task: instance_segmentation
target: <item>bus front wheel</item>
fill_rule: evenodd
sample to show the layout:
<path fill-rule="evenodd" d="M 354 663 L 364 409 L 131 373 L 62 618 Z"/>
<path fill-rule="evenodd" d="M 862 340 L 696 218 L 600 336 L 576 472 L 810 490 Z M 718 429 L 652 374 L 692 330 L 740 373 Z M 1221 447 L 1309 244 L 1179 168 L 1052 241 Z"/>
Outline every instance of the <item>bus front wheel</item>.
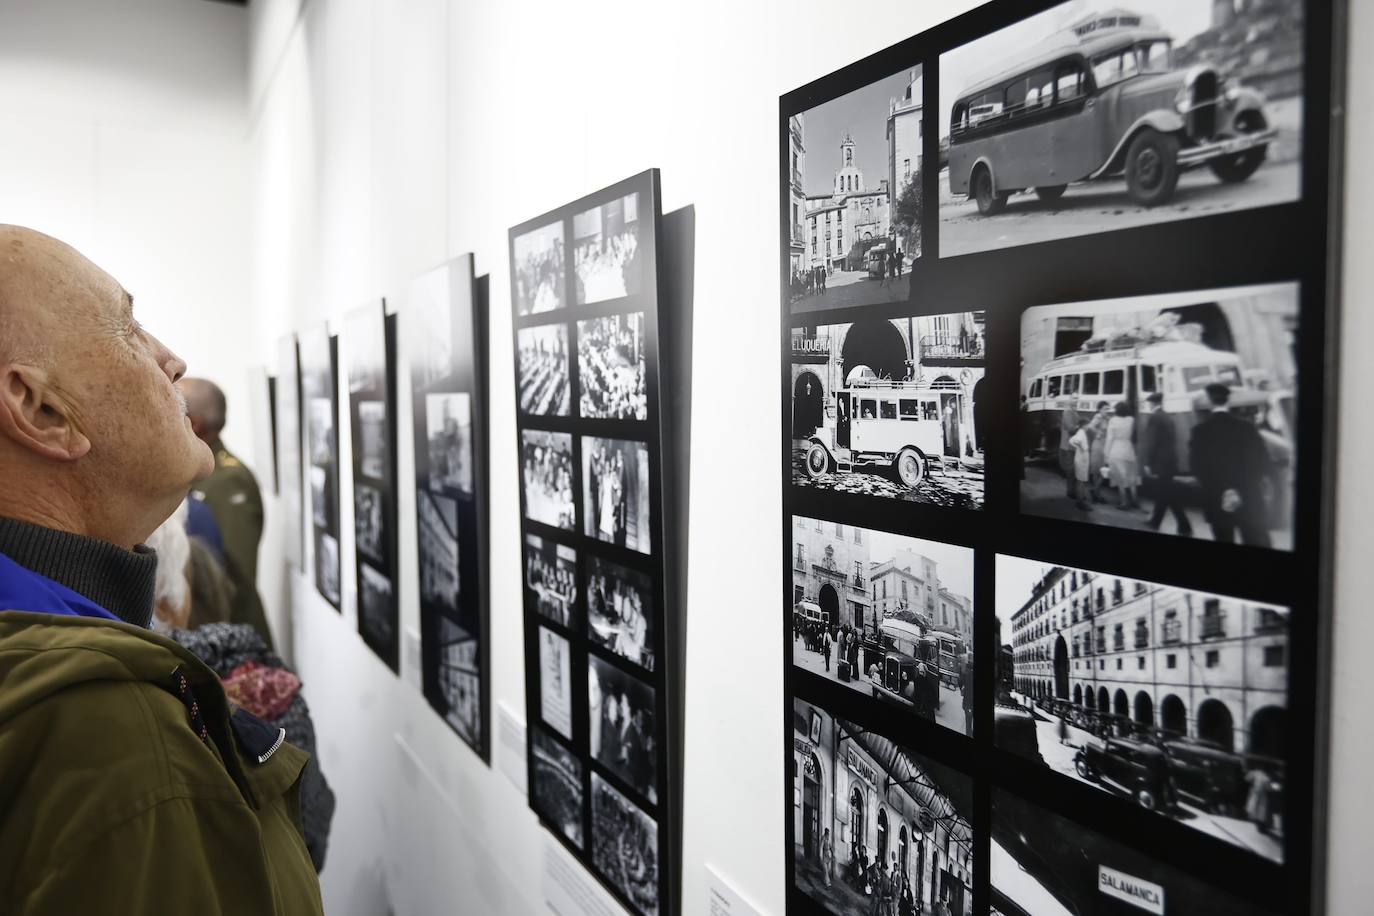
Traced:
<path fill-rule="evenodd" d="M 986 167 L 979 167 L 973 176 L 973 195 L 981 215 L 995 215 L 1004 209 L 1009 195 L 1005 193 L 999 193 L 995 191 L 990 170 Z"/>
<path fill-rule="evenodd" d="M 905 487 L 914 488 L 919 485 L 925 474 L 924 460 L 918 451 L 911 447 L 905 447 L 897 455 L 893 463 L 893 469 L 896 476 Z"/>
<path fill-rule="evenodd" d="M 805 455 L 806 471 L 809 478 L 816 479 L 828 472 L 830 465 L 829 455 L 821 444 L 812 442 Z"/>
<path fill-rule="evenodd" d="M 1138 204 L 1148 207 L 1164 204 L 1173 196 L 1179 175 L 1177 158 L 1180 145 L 1176 137 L 1150 128 L 1143 128 L 1130 144 L 1126 156 L 1125 170 L 1129 196 Z"/>

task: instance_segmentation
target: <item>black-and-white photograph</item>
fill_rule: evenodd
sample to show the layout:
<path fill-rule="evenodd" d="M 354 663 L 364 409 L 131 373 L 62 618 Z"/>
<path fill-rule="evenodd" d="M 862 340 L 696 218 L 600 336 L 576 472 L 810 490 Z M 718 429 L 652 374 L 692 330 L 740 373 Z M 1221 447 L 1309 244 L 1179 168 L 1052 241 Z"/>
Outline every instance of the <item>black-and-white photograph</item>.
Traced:
<path fill-rule="evenodd" d="M 651 532 L 648 449 L 644 442 L 586 436 L 582 439 L 584 533 L 601 541 L 645 553 L 651 553 Z"/>
<path fill-rule="evenodd" d="M 386 547 L 384 541 L 384 496 L 381 490 L 371 485 L 355 481 L 354 490 L 355 513 L 354 511 L 356 545 L 358 550 L 379 563 L 387 562 Z"/>
<path fill-rule="evenodd" d="M 576 286 L 576 303 L 589 304 L 632 296 L 639 292 L 643 271 L 640 247 L 640 231 L 639 194 L 635 192 L 575 215 L 573 219 Z"/>
<path fill-rule="evenodd" d="M 385 402 L 378 400 L 364 400 L 356 403 L 359 424 L 361 461 L 360 469 L 363 476 L 379 480 L 388 479 L 387 469 L 389 446 L 386 409 Z"/>
<path fill-rule="evenodd" d="M 525 517 L 537 522 L 570 530 L 575 530 L 574 473 L 573 442 L 571 434 L 534 430 L 521 430 Z"/>
<path fill-rule="evenodd" d="M 518 314 L 522 316 L 546 312 L 564 307 L 565 240 L 563 222 L 558 221 L 516 237 L 513 242 L 513 294 Z"/>
<path fill-rule="evenodd" d="M 525 606 L 535 608 L 540 615 L 565 627 L 574 627 L 578 593 L 575 550 L 568 546 L 528 533 L 525 538 Z"/>
<path fill-rule="evenodd" d="M 1062 775 L 1279 863 L 1284 855 L 1283 791 L 1286 771 L 1290 612 L 1287 608 L 999 554 L 996 567 L 996 611 L 1000 641 L 996 743 Z"/>
<path fill-rule="evenodd" d="M 543 721 L 567 738 L 572 739 L 572 682 L 569 640 L 542 626 L 537 629 L 539 636 L 540 684 L 540 710 Z"/>
<path fill-rule="evenodd" d="M 650 686 L 594 656 L 588 656 L 589 747 L 592 759 L 624 780 L 651 804 L 657 804 L 657 761 L 658 757 L 654 690 Z"/>
<path fill-rule="evenodd" d="M 311 494 L 312 518 L 315 527 L 326 528 L 330 525 L 332 492 L 329 486 L 329 472 L 327 468 L 315 465 L 311 465 L 308 470 L 308 474 Z"/>
<path fill-rule="evenodd" d="M 925 757 L 872 729 L 860 728 L 819 706 L 794 698 L 791 736 L 793 787 L 792 813 L 794 882 L 797 890 L 834 913 L 855 914 L 929 913 L 944 916 L 971 916 L 974 872 L 973 782 L 970 777 Z"/>
<path fill-rule="evenodd" d="M 659 866 L 658 827 L 656 821 L 593 770 L 591 775 L 592 795 L 592 856 L 594 865 L 608 881 L 630 900 L 636 911 L 644 916 L 656 916 L 659 911 Z"/>
<path fill-rule="evenodd" d="M 443 700 L 445 719 L 456 732 L 475 748 L 479 746 L 482 712 L 479 655 L 479 644 L 473 636 L 457 624 L 441 616 L 438 620 L 438 650 L 437 681 Z"/>
<path fill-rule="evenodd" d="M 581 417 L 632 420 L 645 420 L 647 416 L 647 402 L 645 368 L 644 313 L 638 312 L 625 315 L 615 315 L 578 322 L 579 401 Z"/>
<path fill-rule="evenodd" d="M 792 665 L 964 735 L 971 735 L 974 716 L 974 551 L 969 548 L 794 515 L 793 520 Z"/>
<path fill-rule="evenodd" d="M 648 575 L 591 555 L 587 560 L 586 575 L 587 629 L 589 637 L 594 644 L 614 652 L 650 671 L 654 671 L 653 624 L 654 612 L 652 580 Z"/>
<path fill-rule="evenodd" d="M 308 427 L 307 431 L 309 464 L 318 467 L 331 467 L 336 459 L 337 451 L 335 428 L 334 402 L 330 397 L 310 397 L 308 404 Z"/>
<path fill-rule="evenodd" d="M 1035 307 L 1023 313 L 1021 328 L 1021 389 L 1023 477 L 1019 488 L 1022 513 L 1284 550 L 1293 546 L 1297 392 L 1298 285 L 1278 284 Z"/>
<path fill-rule="evenodd" d="M 921 254 L 923 91 L 923 68 L 918 64 L 789 118 L 790 196 L 790 238 L 783 240 L 789 251 L 790 276 L 789 299 L 794 313 L 909 299 L 910 268 Z"/>
<path fill-rule="evenodd" d="M 527 414 L 566 416 L 570 413 L 571 393 L 566 325 L 556 324 L 522 329 L 518 331 L 518 349 L 519 371 L 518 402 L 520 410 Z"/>
<path fill-rule="evenodd" d="M 795 327 L 791 329 L 792 405 L 792 484 L 798 487 L 889 498 L 954 508 L 981 509 L 984 503 L 984 460 L 988 402 L 982 384 L 986 359 L 985 312 L 966 312 L 887 319 L 865 318 L 851 323 Z"/>
<path fill-rule="evenodd" d="M 382 645 L 390 644 L 394 636 L 395 621 L 393 607 L 393 583 L 387 576 L 365 563 L 359 563 L 359 630 L 377 644 Z"/>
<path fill-rule="evenodd" d="M 537 726 L 531 733 L 531 750 L 533 761 L 533 771 L 530 777 L 531 802 L 536 811 L 553 823 L 567 840 L 579 849 L 583 847 L 583 815 L 584 811 L 583 764 L 578 757 Z"/>
<path fill-rule="evenodd" d="M 990 849 L 991 912 L 1003 916 L 1140 916 L 1141 912 L 1154 914 L 1193 913 L 1211 916 L 1267 916 L 1271 911 L 1234 897 L 1181 870 L 1162 863 L 1137 848 L 1090 829 L 1010 793 L 996 789 L 992 792 L 992 833 Z"/>
<path fill-rule="evenodd" d="M 316 569 L 316 583 L 321 593 L 329 602 L 337 607 L 341 601 L 340 578 L 340 563 L 339 544 L 337 539 L 321 528 L 317 528 L 315 535 L 315 544 L 314 557 Z"/>
<path fill-rule="evenodd" d="M 453 615 L 458 612 L 460 591 L 458 509 L 456 501 L 426 489 L 417 489 L 417 498 L 420 581 L 422 604 L 434 604 Z"/>
<path fill-rule="evenodd" d="M 1198 2 L 1194 0 L 1137 0 L 1127 12 L 1109 0 L 1073 0 L 940 55 L 940 147 L 947 166 L 940 182 L 940 255 L 944 257 L 1291 202 L 1299 199 L 1302 151 L 1304 14 L 1301 0 Z"/>
<path fill-rule="evenodd" d="M 451 488 L 469 496 L 473 491 L 473 472 L 471 399 L 468 393 L 436 393 L 426 395 L 426 417 L 430 480 L 432 486 Z"/>

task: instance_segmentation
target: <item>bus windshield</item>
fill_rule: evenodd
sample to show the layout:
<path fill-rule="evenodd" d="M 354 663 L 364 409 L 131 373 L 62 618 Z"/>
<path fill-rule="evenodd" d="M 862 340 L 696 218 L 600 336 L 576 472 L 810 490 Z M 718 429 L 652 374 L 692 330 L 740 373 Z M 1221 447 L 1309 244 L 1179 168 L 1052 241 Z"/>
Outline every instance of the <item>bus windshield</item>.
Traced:
<path fill-rule="evenodd" d="M 1121 48 L 1095 57 L 1091 62 L 1097 89 L 1102 89 L 1142 73 L 1160 73 L 1169 71 L 1171 63 L 1171 49 L 1168 40 L 1152 40 Z"/>

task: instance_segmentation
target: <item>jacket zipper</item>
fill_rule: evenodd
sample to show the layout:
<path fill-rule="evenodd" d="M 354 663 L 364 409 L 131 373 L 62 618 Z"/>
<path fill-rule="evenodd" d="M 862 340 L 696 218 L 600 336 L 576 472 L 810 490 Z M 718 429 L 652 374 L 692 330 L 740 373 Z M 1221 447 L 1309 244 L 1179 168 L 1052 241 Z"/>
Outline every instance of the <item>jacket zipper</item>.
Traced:
<path fill-rule="evenodd" d="M 286 736 L 286 732 L 284 728 L 279 728 L 277 739 L 267 751 L 257 757 L 257 764 L 263 764 L 268 760 L 284 742 Z"/>

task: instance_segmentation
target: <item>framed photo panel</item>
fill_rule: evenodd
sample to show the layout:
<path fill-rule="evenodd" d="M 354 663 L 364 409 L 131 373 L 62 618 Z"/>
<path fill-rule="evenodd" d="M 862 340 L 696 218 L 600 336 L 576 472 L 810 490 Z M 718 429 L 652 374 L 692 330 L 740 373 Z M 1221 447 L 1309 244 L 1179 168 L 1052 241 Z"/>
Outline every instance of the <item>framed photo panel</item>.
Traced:
<path fill-rule="evenodd" d="M 673 376 L 661 332 L 668 324 L 659 290 L 659 173 L 650 170 L 510 230 L 510 244 L 523 550 L 530 803 L 547 827 L 630 912 L 650 916 L 678 914 L 681 820 L 680 653 L 667 651 L 681 611 L 668 605 L 676 557 L 664 536 L 671 435 L 660 392 Z"/>
<path fill-rule="evenodd" d="M 1299 0 L 1110 3 L 1103 0 L 994 0 L 782 96 L 779 113 L 782 573 L 788 773 L 788 912 L 1087 913 L 1323 913 L 1324 895 L 1334 409 L 1341 172 L 1344 4 Z M 896 793 L 897 774 L 864 783 L 879 734 L 898 744 L 875 762 L 925 766 L 968 825 L 969 855 L 956 883 L 921 892 L 930 867 Z"/>

